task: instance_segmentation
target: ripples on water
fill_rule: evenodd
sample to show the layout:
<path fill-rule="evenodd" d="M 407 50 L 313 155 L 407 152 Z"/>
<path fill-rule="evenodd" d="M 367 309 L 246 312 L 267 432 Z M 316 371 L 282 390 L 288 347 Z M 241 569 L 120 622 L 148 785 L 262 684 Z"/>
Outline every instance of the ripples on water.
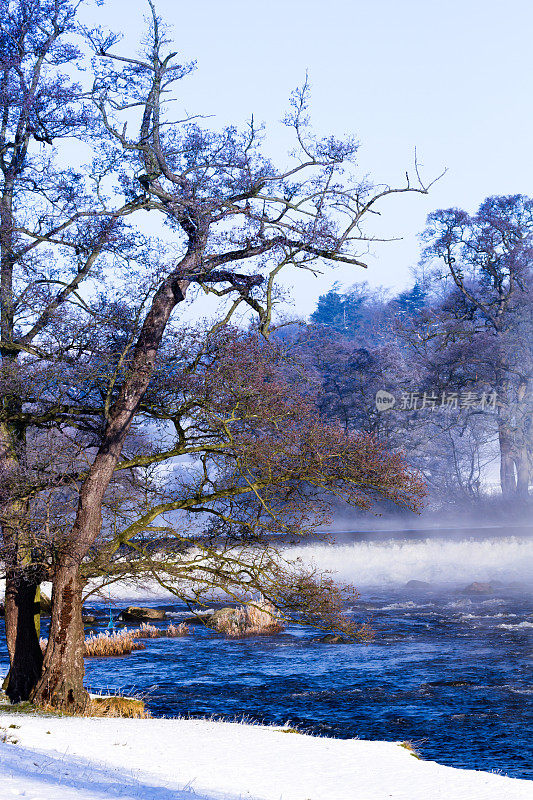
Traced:
<path fill-rule="evenodd" d="M 189 638 L 146 640 L 146 649 L 123 658 L 86 660 L 87 683 L 94 687 L 147 693 L 149 707 L 154 716 L 211 715 L 280 724 L 288 721 L 304 731 L 327 736 L 411 741 L 424 757 L 457 767 L 496 770 L 514 777 L 533 778 L 531 739 L 533 623 L 533 594 L 526 584 L 512 582 L 523 573 L 525 554 L 521 543 L 504 545 L 493 544 L 493 557 L 498 547 L 499 559 L 490 570 L 486 550 L 484 565 L 457 563 L 458 579 L 448 583 L 418 591 L 391 581 L 392 560 L 379 567 L 387 587 L 363 585 L 360 601 L 351 611 L 358 618 L 370 617 L 376 634 L 372 644 L 323 644 L 312 640 L 317 633 L 292 626 L 279 636 L 231 640 L 195 625 Z M 461 591 L 465 580 L 494 580 L 498 575 L 503 579 L 491 595 L 467 596 Z M 405 564 L 395 563 L 403 578 L 428 579 L 427 558 L 404 575 Z M 330 561 L 342 560 L 345 577 L 369 566 L 350 564 L 337 548 L 328 555 Z M 514 565 L 502 558 L 503 549 L 513 547 L 519 555 Z M 177 604 L 164 606 L 179 618 L 183 612 Z M 0 666 L 6 666 L 5 644 L 1 644 Z M 330 567 L 326 559 L 320 557 L 320 566 Z M 430 541 L 433 553 L 442 546 Z M 312 547 L 315 559 L 321 548 Z M 443 575 L 442 559 L 438 574 Z"/>

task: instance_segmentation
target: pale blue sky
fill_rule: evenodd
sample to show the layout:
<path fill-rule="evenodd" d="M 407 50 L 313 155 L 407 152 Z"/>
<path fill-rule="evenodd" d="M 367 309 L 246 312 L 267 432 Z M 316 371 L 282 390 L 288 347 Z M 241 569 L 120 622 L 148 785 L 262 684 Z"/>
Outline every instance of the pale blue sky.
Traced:
<path fill-rule="evenodd" d="M 274 147 L 286 148 L 276 129 L 292 89 L 301 83 L 308 68 L 313 91 L 312 116 L 318 133 L 355 134 L 361 143 L 360 158 L 362 171 L 378 181 L 401 184 L 405 170 L 411 167 L 415 145 L 428 180 L 448 166 L 448 173 L 427 196 L 396 196 L 384 202 L 381 233 L 404 237 L 403 241 L 375 246 L 367 271 L 340 268 L 316 280 L 300 275 L 292 296 L 302 315 L 311 312 L 318 296 L 338 280 L 344 287 L 364 278 L 373 284 L 401 288 L 410 282 L 410 268 L 419 260 L 417 233 L 423 228 L 426 214 L 436 208 L 457 205 L 472 211 L 488 194 L 533 193 L 531 43 L 533 36 L 533 3 L 523 0 L 449 0 L 442 2 L 427 0 L 327 0 L 194 0 L 156 0 L 159 12 L 173 28 L 175 43 L 185 59 L 198 59 L 198 71 L 179 86 L 187 111 L 214 114 L 221 124 L 245 122 L 251 114 L 274 128 Z M 107 0 L 97 13 L 101 23 L 123 31 L 130 44 L 140 35 L 145 7 L 143 0 Z"/>

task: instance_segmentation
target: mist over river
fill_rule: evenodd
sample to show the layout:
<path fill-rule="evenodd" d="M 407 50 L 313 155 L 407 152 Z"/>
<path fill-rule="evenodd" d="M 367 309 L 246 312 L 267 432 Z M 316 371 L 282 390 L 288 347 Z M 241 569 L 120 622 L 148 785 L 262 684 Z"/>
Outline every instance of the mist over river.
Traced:
<path fill-rule="evenodd" d="M 306 563 L 314 563 L 321 568 L 333 571 L 338 579 L 357 587 L 402 585 L 411 580 L 419 580 L 441 585 L 463 585 L 474 581 L 483 582 L 497 581 L 522 583 L 533 587 L 533 525 L 508 528 L 492 527 L 475 528 L 419 529 L 407 531 L 372 531 L 365 533 L 336 530 L 334 543 L 320 543 L 291 547 L 287 554 L 294 558 L 300 557 Z"/>
<path fill-rule="evenodd" d="M 356 619 L 370 621 L 376 636 L 370 644 L 328 644 L 317 642 L 317 632 L 292 625 L 276 636 L 230 640 L 197 624 L 187 638 L 146 640 L 146 649 L 122 658 L 86 659 L 87 685 L 103 690 L 114 689 L 144 693 L 153 715 L 217 716 L 291 725 L 319 735 L 412 742 L 423 757 L 454 766 L 498 771 L 514 777 L 533 778 L 533 761 L 531 729 L 533 700 L 533 539 L 530 527 L 396 531 L 363 533 L 337 532 L 337 544 L 314 543 L 289 549 L 293 556 L 334 572 L 341 581 L 357 586 L 361 598 L 348 610 Z M 174 621 L 188 614 L 178 603 L 137 594 L 134 603 L 165 607 Z M 103 630 L 107 623 L 105 605 L 86 604 L 101 616 L 95 630 Z M 5 672 L 8 657 L 2 638 L 0 665 Z M 116 612 L 128 602 L 126 595 L 114 601 Z M 487 585 L 467 590 L 472 581 Z"/>

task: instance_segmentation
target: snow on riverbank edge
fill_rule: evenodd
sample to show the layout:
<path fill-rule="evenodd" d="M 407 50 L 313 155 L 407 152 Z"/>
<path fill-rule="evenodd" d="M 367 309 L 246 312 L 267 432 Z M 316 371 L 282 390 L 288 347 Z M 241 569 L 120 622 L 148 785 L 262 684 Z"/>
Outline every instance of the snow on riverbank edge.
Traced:
<path fill-rule="evenodd" d="M 457 769 L 418 759 L 397 743 L 361 740 L 344 740 L 313 737 L 278 728 L 203 720 L 161 719 L 106 719 L 0 714 L 0 783 L 2 800 L 91 800 L 119 797 L 124 799 L 165 800 L 426 800 L 524 800 L 531 797 L 532 782 L 479 771 Z"/>

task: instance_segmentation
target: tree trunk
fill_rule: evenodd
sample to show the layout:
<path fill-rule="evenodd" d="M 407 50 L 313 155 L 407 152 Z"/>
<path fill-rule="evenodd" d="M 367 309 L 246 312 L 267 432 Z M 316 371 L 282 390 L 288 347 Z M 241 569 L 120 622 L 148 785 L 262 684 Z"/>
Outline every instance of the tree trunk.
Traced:
<path fill-rule="evenodd" d="M 41 706 L 49 706 L 74 713 L 81 713 L 86 707 L 89 697 L 83 686 L 84 668 L 84 629 L 82 619 L 82 593 L 83 585 L 78 573 L 78 564 L 71 562 L 57 568 L 53 578 L 52 611 L 48 644 L 45 653 L 42 674 L 30 698 L 34 702 Z"/>
<path fill-rule="evenodd" d="M 101 531 L 102 519 L 102 502 L 121 454 L 124 442 L 151 379 L 158 350 L 171 313 L 177 304 L 184 300 L 189 283 L 183 276 L 200 264 L 201 251 L 190 250 L 156 292 L 138 337 L 129 371 L 109 412 L 107 424 L 97 453 L 80 490 L 76 517 L 70 536 L 68 552 L 59 553 L 53 582 L 51 627 L 48 645 L 45 653 L 42 676 L 31 698 L 36 704 L 77 712 L 84 711 L 89 696 L 83 687 L 84 665 L 84 630 L 82 620 L 82 584 L 78 569 Z"/>
<path fill-rule="evenodd" d="M 526 444 L 523 444 L 520 448 L 515 458 L 516 474 L 517 478 L 516 483 L 516 492 L 519 497 L 523 498 L 527 498 L 529 494 L 530 474 L 531 472 L 528 449 Z"/>
<path fill-rule="evenodd" d="M 10 569 L 6 575 L 5 616 L 7 642 L 10 659 L 10 667 L 5 686 L 6 693 L 12 703 L 28 700 L 30 695 L 41 675 L 43 660 L 39 639 L 39 630 L 36 623 L 40 614 L 39 602 L 40 598 L 39 586 L 32 577 L 23 571 Z"/>
<path fill-rule="evenodd" d="M 5 598 L 5 630 L 10 662 L 10 669 L 3 686 L 10 700 L 15 703 L 28 699 L 32 690 L 41 674 L 43 660 L 39 642 L 40 612 L 38 602 L 40 571 L 32 566 L 31 544 L 27 532 L 27 516 L 28 510 L 26 501 L 10 500 L 4 496 L 10 487 L 8 482 L 3 492 L 1 517 L 2 539 L 6 571 Z M 6 458 L 5 448 L 0 447 L 0 464 L 13 470 L 14 456 Z M 0 436 L 0 443 L 6 441 Z"/>
<path fill-rule="evenodd" d="M 500 424 L 499 429 L 500 463 L 500 480 L 502 495 L 505 498 L 509 498 L 515 495 L 516 491 L 516 487 L 515 466 L 512 454 L 512 446 L 510 437 L 505 427 Z"/>

